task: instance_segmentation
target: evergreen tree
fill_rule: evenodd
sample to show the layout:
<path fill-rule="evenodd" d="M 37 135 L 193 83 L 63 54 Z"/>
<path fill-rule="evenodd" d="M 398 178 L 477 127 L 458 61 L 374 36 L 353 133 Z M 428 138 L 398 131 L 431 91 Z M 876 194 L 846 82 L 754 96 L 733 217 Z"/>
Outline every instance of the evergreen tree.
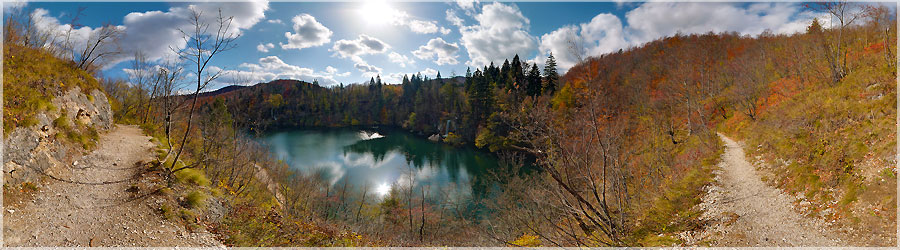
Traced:
<path fill-rule="evenodd" d="M 524 86 L 524 73 L 522 65 L 518 55 L 516 54 L 513 59 L 510 66 L 510 75 L 512 82 L 512 89 L 518 89 Z"/>
<path fill-rule="evenodd" d="M 536 63 L 532 65 L 531 69 L 528 73 L 526 77 L 527 81 L 526 90 L 526 94 L 529 96 L 535 97 L 540 95 L 542 90 L 541 79 L 541 75 Z"/>
<path fill-rule="evenodd" d="M 484 121 L 490 114 L 494 103 L 493 90 L 484 74 L 480 69 L 476 69 L 476 71 L 471 78 L 468 78 L 467 81 L 471 81 L 470 86 L 467 90 L 469 94 L 470 112 L 472 118 L 475 126 L 482 121 Z"/>
<path fill-rule="evenodd" d="M 543 94 L 551 94 L 556 91 L 559 79 L 557 71 L 557 63 L 552 53 L 552 51 L 546 61 L 544 69 L 544 79 Z"/>
<path fill-rule="evenodd" d="M 503 64 L 500 69 L 499 76 L 498 87 L 510 89 L 512 88 L 513 84 L 511 78 L 510 71 L 511 67 L 509 61 L 510 60 L 505 60 Z"/>
<path fill-rule="evenodd" d="M 817 34 L 821 33 L 823 29 L 819 21 L 818 22 L 818 18 L 814 18 L 813 22 L 810 25 L 807 29 L 807 34 Z"/>

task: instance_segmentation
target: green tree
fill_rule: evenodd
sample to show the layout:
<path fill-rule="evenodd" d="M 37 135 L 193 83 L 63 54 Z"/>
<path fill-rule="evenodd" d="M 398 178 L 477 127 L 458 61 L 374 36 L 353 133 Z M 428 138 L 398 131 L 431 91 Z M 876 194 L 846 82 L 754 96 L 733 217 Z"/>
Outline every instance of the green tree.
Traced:
<path fill-rule="evenodd" d="M 524 87 L 525 83 L 525 79 L 523 67 L 522 63 L 520 60 L 518 55 L 516 54 L 513 59 L 510 65 L 510 77 L 512 81 L 512 88 L 517 90 Z"/>
<path fill-rule="evenodd" d="M 541 94 L 542 87 L 541 82 L 541 74 L 538 68 L 536 63 L 532 65 L 531 69 L 526 76 L 526 94 L 529 96 L 535 97 Z"/>
<path fill-rule="evenodd" d="M 546 61 L 544 68 L 544 79 L 543 94 L 551 94 L 556 91 L 557 85 L 558 85 L 559 77 L 557 70 L 557 64 L 555 58 L 551 52 L 549 56 Z"/>
<path fill-rule="evenodd" d="M 808 35 L 809 34 L 815 35 L 820 33 L 824 30 L 823 29 L 818 19 L 819 18 L 814 18 L 814 19 L 810 25 L 811 26 L 808 26 L 806 31 Z"/>

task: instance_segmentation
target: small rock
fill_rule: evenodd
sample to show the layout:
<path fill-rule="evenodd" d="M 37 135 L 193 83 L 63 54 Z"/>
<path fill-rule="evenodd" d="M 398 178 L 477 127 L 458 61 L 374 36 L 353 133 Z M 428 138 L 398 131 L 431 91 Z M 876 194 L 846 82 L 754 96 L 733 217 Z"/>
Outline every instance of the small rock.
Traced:
<path fill-rule="evenodd" d="M 12 214 L 13 213 L 16 211 L 12 209 L 8 209 L 7 211 Z"/>
<path fill-rule="evenodd" d="M 78 165 L 78 161 L 74 161 L 73 164 L 73 166 L 77 166 Z"/>

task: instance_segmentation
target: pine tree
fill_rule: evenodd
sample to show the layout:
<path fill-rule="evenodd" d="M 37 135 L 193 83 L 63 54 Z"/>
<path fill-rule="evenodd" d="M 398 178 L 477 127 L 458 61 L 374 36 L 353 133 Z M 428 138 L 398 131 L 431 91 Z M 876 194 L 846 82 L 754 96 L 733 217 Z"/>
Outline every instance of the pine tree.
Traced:
<path fill-rule="evenodd" d="M 526 94 L 529 96 L 535 97 L 540 95 L 542 87 L 541 84 L 541 77 L 540 72 L 536 63 L 532 65 L 531 69 L 528 73 L 526 77 L 527 81 L 526 90 Z"/>
<path fill-rule="evenodd" d="M 822 27 L 819 21 L 818 22 L 818 18 L 814 18 L 813 22 L 810 25 L 807 29 L 807 34 L 818 34 L 822 32 Z"/>
<path fill-rule="evenodd" d="M 557 64 L 552 52 L 551 52 L 546 62 L 544 69 L 544 79 L 543 94 L 550 94 L 554 93 L 557 88 L 558 82 L 559 77 L 557 71 Z"/>
<path fill-rule="evenodd" d="M 511 78 L 510 71 L 511 67 L 509 61 L 510 60 L 505 60 L 502 66 L 501 67 L 499 74 L 499 80 L 498 87 L 504 88 L 511 89 L 513 85 Z"/>
<path fill-rule="evenodd" d="M 525 81 L 523 67 L 518 55 L 516 54 L 510 66 L 511 67 L 510 71 L 513 84 L 512 89 L 518 89 L 524 86 Z"/>
<path fill-rule="evenodd" d="M 470 85 L 467 90 L 469 96 L 470 112 L 475 123 L 474 125 L 484 120 L 491 114 L 491 110 L 494 104 L 493 90 L 490 83 L 485 75 L 480 69 L 476 69 L 475 73 L 469 78 L 467 78 L 467 83 Z"/>

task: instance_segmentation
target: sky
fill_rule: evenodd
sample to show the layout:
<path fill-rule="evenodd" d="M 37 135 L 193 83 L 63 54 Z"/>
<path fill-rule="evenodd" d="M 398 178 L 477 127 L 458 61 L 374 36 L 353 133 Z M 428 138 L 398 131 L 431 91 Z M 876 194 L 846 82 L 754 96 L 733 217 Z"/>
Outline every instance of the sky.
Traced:
<path fill-rule="evenodd" d="M 487 2 L 462 0 L 443 2 L 403 2 L 381 1 L 331 2 L 269 2 L 265 1 L 214 3 L 162 2 L 32 2 L 3 5 L 5 13 L 17 6 L 38 16 L 42 27 L 48 30 L 66 30 L 78 8 L 84 8 L 77 23 L 83 25 L 74 32 L 77 39 L 85 40 L 104 24 L 115 25 L 124 31 L 121 46 L 123 53 L 114 58 L 103 68 L 103 75 L 127 77 L 134 51 L 143 51 L 154 64 L 174 59 L 172 48 L 184 48 L 184 41 L 177 29 L 189 27 L 187 17 L 192 9 L 201 10 L 204 17 L 211 21 L 221 8 L 224 15 L 234 17 L 230 32 L 241 35 L 235 42 L 237 47 L 214 57 L 211 69 L 223 73 L 209 91 L 232 84 L 247 85 L 279 79 L 296 79 L 328 85 L 365 82 L 378 74 L 386 83 L 399 83 L 404 74 L 421 73 L 433 79 L 439 70 L 443 77 L 465 74 L 467 67 L 481 67 L 492 62 L 498 65 L 518 54 L 522 59 L 542 66 L 550 52 L 557 58 L 560 72 L 564 72 L 577 62 L 576 55 L 595 56 L 633 47 L 668 35 L 731 31 L 753 36 L 768 30 L 777 34 L 790 34 L 804 31 L 813 18 L 820 17 L 828 25 L 827 16 L 804 8 L 802 3 L 598 2 Z"/>

